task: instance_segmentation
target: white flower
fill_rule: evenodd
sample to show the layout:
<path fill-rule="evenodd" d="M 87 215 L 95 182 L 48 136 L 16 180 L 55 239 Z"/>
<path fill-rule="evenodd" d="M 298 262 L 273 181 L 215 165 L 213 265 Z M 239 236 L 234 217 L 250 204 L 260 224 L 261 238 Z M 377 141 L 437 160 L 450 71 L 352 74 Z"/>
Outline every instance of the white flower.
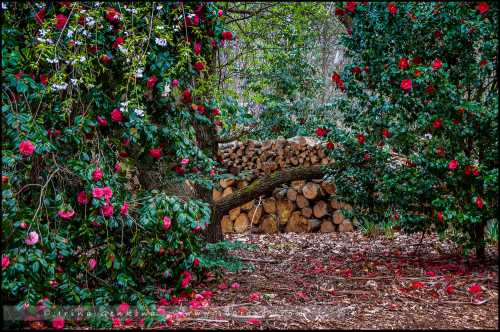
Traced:
<path fill-rule="evenodd" d="M 2 9 L 5 10 L 7 9 L 7 4 L 3 2 L 2 3 Z"/>
<path fill-rule="evenodd" d="M 428 133 L 427 132 L 424 136 L 424 138 L 428 140 L 432 139 L 432 134 Z"/>
<path fill-rule="evenodd" d="M 158 9 L 158 11 L 162 9 L 164 7 L 162 5 L 158 5 L 156 8 L 157 11 Z"/>
<path fill-rule="evenodd" d="M 155 40 L 156 44 L 161 46 L 165 46 L 167 45 L 167 41 L 165 39 L 161 38 L 155 38 Z"/>
<path fill-rule="evenodd" d="M 144 111 L 140 109 L 135 109 L 134 111 L 136 115 L 140 116 L 140 117 L 144 116 Z"/>
<path fill-rule="evenodd" d="M 136 78 L 142 78 L 143 76 L 143 70 L 144 70 L 143 68 L 139 68 L 138 70 L 137 68 L 136 74 Z"/>
<path fill-rule="evenodd" d="M 52 87 L 53 88 L 56 90 L 65 90 L 68 86 L 68 84 L 64 82 L 65 83 L 59 84 L 53 84 Z"/>
<path fill-rule="evenodd" d="M 86 25 L 91 26 L 92 26 L 96 23 L 94 19 L 92 19 L 94 18 L 89 16 L 85 18 Z"/>
<path fill-rule="evenodd" d="M 91 36 L 91 33 L 90 32 L 86 30 L 82 30 L 82 34 L 87 37 Z"/>
<path fill-rule="evenodd" d="M 86 61 L 86 57 L 85 56 L 81 56 L 80 58 L 80 62 L 82 62 Z"/>
<path fill-rule="evenodd" d="M 59 59 L 57 57 L 53 59 L 48 58 L 48 59 L 45 60 L 49 63 L 59 63 Z"/>
<path fill-rule="evenodd" d="M 169 84 L 165 84 L 164 90 L 162 94 L 162 97 L 168 97 L 168 96 L 170 92 L 171 91 L 170 86 Z"/>
<path fill-rule="evenodd" d="M 75 45 L 79 45 L 84 44 L 80 41 L 75 41 Z"/>
<path fill-rule="evenodd" d="M 46 35 L 47 31 L 48 30 L 40 29 L 39 32 L 40 36 L 43 37 Z"/>
<path fill-rule="evenodd" d="M 78 81 L 78 79 L 70 79 L 71 83 L 71 84 L 76 85 L 77 85 Z"/>
<path fill-rule="evenodd" d="M 74 32 L 73 30 L 68 30 L 67 35 L 68 38 L 71 38 L 73 36 Z"/>

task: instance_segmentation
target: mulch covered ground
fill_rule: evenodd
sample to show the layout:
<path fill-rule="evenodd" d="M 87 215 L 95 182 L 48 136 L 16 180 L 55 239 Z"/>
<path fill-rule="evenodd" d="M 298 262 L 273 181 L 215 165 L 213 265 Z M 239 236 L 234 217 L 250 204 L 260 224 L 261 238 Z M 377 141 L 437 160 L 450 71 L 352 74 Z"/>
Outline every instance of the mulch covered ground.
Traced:
<path fill-rule="evenodd" d="M 368 238 L 358 232 L 350 233 L 328 233 L 258 235 L 254 234 L 229 235 L 227 239 L 256 245 L 258 249 L 254 251 L 239 249 L 232 253 L 248 263 L 248 268 L 237 273 L 226 272 L 222 281 L 215 281 L 197 288 L 190 298 L 173 305 L 169 303 L 160 309 L 167 319 L 165 323 L 154 323 L 151 329 L 324 329 L 496 329 L 498 325 L 498 248 L 490 246 L 487 251 L 487 260 L 480 264 L 474 259 L 464 260 L 455 250 L 451 243 L 439 241 L 436 237 L 427 236 L 419 247 L 420 235 L 406 235 L 396 233 L 396 237 L 390 240 L 384 237 Z M 117 321 L 115 328 L 143 328 L 136 320 L 126 322 L 124 317 Z M 74 324 L 68 324 L 64 328 L 74 328 Z"/>
<path fill-rule="evenodd" d="M 468 261 L 453 253 L 454 247 L 451 243 L 441 242 L 435 237 L 427 236 L 419 247 L 420 235 L 409 235 L 397 234 L 392 241 L 383 237 L 368 238 L 359 233 L 355 233 L 251 235 L 232 235 L 227 238 L 257 245 L 259 249 L 252 252 L 240 250 L 233 254 L 244 257 L 254 267 L 237 273 L 226 273 L 224 282 L 215 287 L 214 293 L 204 307 L 189 311 L 187 317 L 173 320 L 173 327 L 188 328 L 232 329 L 239 328 L 318 329 L 322 328 L 343 329 L 371 328 L 376 329 L 432 329 L 496 329 L 498 325 L 498 251 L 496 247 L 488 247 L 487 260 L 481 264 L 474 259 Z"/>

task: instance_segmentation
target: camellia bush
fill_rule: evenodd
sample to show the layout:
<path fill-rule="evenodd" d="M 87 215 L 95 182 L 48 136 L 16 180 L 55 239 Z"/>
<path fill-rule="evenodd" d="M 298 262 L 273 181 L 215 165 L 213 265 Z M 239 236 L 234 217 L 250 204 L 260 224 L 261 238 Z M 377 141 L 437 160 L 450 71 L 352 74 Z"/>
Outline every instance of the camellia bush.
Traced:
<path fill-rule="evenodd" d="M 125 302 L 145 307 L 160 297 L 190 291 L 193 282 L 202 280 L 220 261 L 209 255 L 202 235 L 210 219 L 211 212 L 207 202 L 147 189 L 134 183 L 133 172 L 139 168 L 162 168 L 162 180 L 190 179 L 191 183 L 208 188 L 216 173 L 216 162 L 200 140 L 200 132 L 213 131 L 223 123 L 223 116 L 211 98 L 212 75 L 208 69 L 216 49 L 233 38 L 232 32 L 223 30 L 223 13 L 214 3 L 110 3 L 88 2 L 14 3 L 2 3 L 2 248 L 2 296 L 9 302 L 27 310 L 36 305 L 95 303 L 102 304 Z"/>
<path fill-rule="evenodd" d="M 347 2 L 337 4 L 336 15 L 344 23 L 347 32 L 343 39 L 343 43 L 353 61 L 342 73 L 332 73 L 332 83 L 344 94 L 338 105 L 348 129 L 325 128 L 318 134 L 336 145 L 330 152 L 336 163 L 329 174 L 336 179 L 338 194 L 354 206 L 353 216 L 360 221 L 391 222 L 408 231 L 437 230 L 441 235 L 450 234 L 467 252 L 475 247 L 477 256 L 484 256 L 484 228 L 488 221 L 498 222 L 498 88 L 496 76 L 498 44 L 498 6 L 486 2 L 390 3 Z"/>

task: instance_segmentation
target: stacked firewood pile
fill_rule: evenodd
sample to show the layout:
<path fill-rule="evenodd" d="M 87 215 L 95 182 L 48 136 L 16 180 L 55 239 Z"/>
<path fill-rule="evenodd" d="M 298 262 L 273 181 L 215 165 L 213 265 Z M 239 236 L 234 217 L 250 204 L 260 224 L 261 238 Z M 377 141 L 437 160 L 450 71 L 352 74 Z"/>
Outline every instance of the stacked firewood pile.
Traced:
<path fill-rule="evenodd" d="M 255 174 L 268 174 L 278 170 L 298 166 L 303 166 L 307 167 L 312 165 L 327 164 L 331 161 L 326 155 L 324 149 L 326 148 L 313 139 L 308 137 L 297 137 L 289 140 L 282 139 L 265 141 L 260 142 L 251 140 L 244 142 L 233 142 L 225 144 L 221 144 L 219 148 L 219 157 L 232 174 L 238 174 L 242 171 L 249 171 Z"/>
<path fill-rule="evenodd" d="M 334 198 L 335 190 L 334 184 L 319 179 L 307 181 L 301 180 L 291 182 L 279 188 L 275 188 L 271 196 L 255 199 L 231 210 L 221 219 L 223 233 L 242 233 L 250 230 L 256 232 L 268 233 L 289 232 L 348 232 L 353 230 L 352 221 L 345 217 L 342 210 L 351 210 L 352 206 L 338 201 Z M 300 137 L 289 140 L 279 140 L 259 142 L 254 141 L 238 142 L 223 146 L 221 153 L 223 163 L 237 176 L 219 180 L 220 188 L 213 189 L 213 199 L 217 200 L 247 186 L 261 174 L 268 174 L 280 169 L 301 166 L 307 166 L 330 163 L 329 158 L 325 155 L 324 147 L 310 138 Z"/>

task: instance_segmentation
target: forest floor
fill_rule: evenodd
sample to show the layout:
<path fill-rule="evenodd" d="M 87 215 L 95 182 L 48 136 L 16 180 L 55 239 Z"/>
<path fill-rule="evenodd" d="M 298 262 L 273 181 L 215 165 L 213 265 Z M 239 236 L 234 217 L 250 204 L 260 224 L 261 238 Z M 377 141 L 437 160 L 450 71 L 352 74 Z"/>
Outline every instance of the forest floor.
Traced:
<path fill-rule="evenodd" d="M 498 247 L 488 246 L 486 259 L 482 264 L 472 258 L 468 261 L 455 252 L 453 243 L 440 241 L 436 236 L 426 236 L 419 247 L 420 235 L 406 235 L 397 233 L 394 239 L 388 239 L 382 236 L 369 238 L 358 232 L 350 233 L 330 233 L 258 235 L 253 234 L 225 236 L 230 240 L 237 240 L 258 246 L 257 251 L 237 250 L 233 253 L 254 266 L 236 273 L 225 273 L 223 282 L 214 288 L 212 298 L 199 309 L 188 311 L 188 316 L 179 320 L 174 320 L 172 328 L 217 329 L 456 329 L 498 329 Z M 481 287 L 471 287 L 475 283 Z"/>
<path fill-rule="evenodd" d="M 224 272 L 222 280 L 213 280 L 195 288 L 191 296 L 174 305 L 170 304 L 160 307 L 167 320 L 163 323 L 154 322 L 150 329 L 375 329 L 498 329 L 498 248 L 493 246 L 487 247 L 487 259 L 481 263 L 472 258 L 468 261 L 460 256 L 452 243 L 440 240 L 435 236 L 426 236 L 419 246 L 420 234 L 408 235 L 396 233 L 392 240 L 382 236 L 369 238 L 358 232 L 348 233 L 318 233 L 300 234 L 290 233 L 269 235 L 243 234 L 226 235 L 226 239 L 254 245 L 257 250 L 237 249 L 230 253 L 243 259 L 247 265 L 244 270 L 235 273 Z M 136 321 L 124 322 L 124 318 L 115 328 L 145 328 Z M 66 328 L 74 328 L 69 323 Z"/>

